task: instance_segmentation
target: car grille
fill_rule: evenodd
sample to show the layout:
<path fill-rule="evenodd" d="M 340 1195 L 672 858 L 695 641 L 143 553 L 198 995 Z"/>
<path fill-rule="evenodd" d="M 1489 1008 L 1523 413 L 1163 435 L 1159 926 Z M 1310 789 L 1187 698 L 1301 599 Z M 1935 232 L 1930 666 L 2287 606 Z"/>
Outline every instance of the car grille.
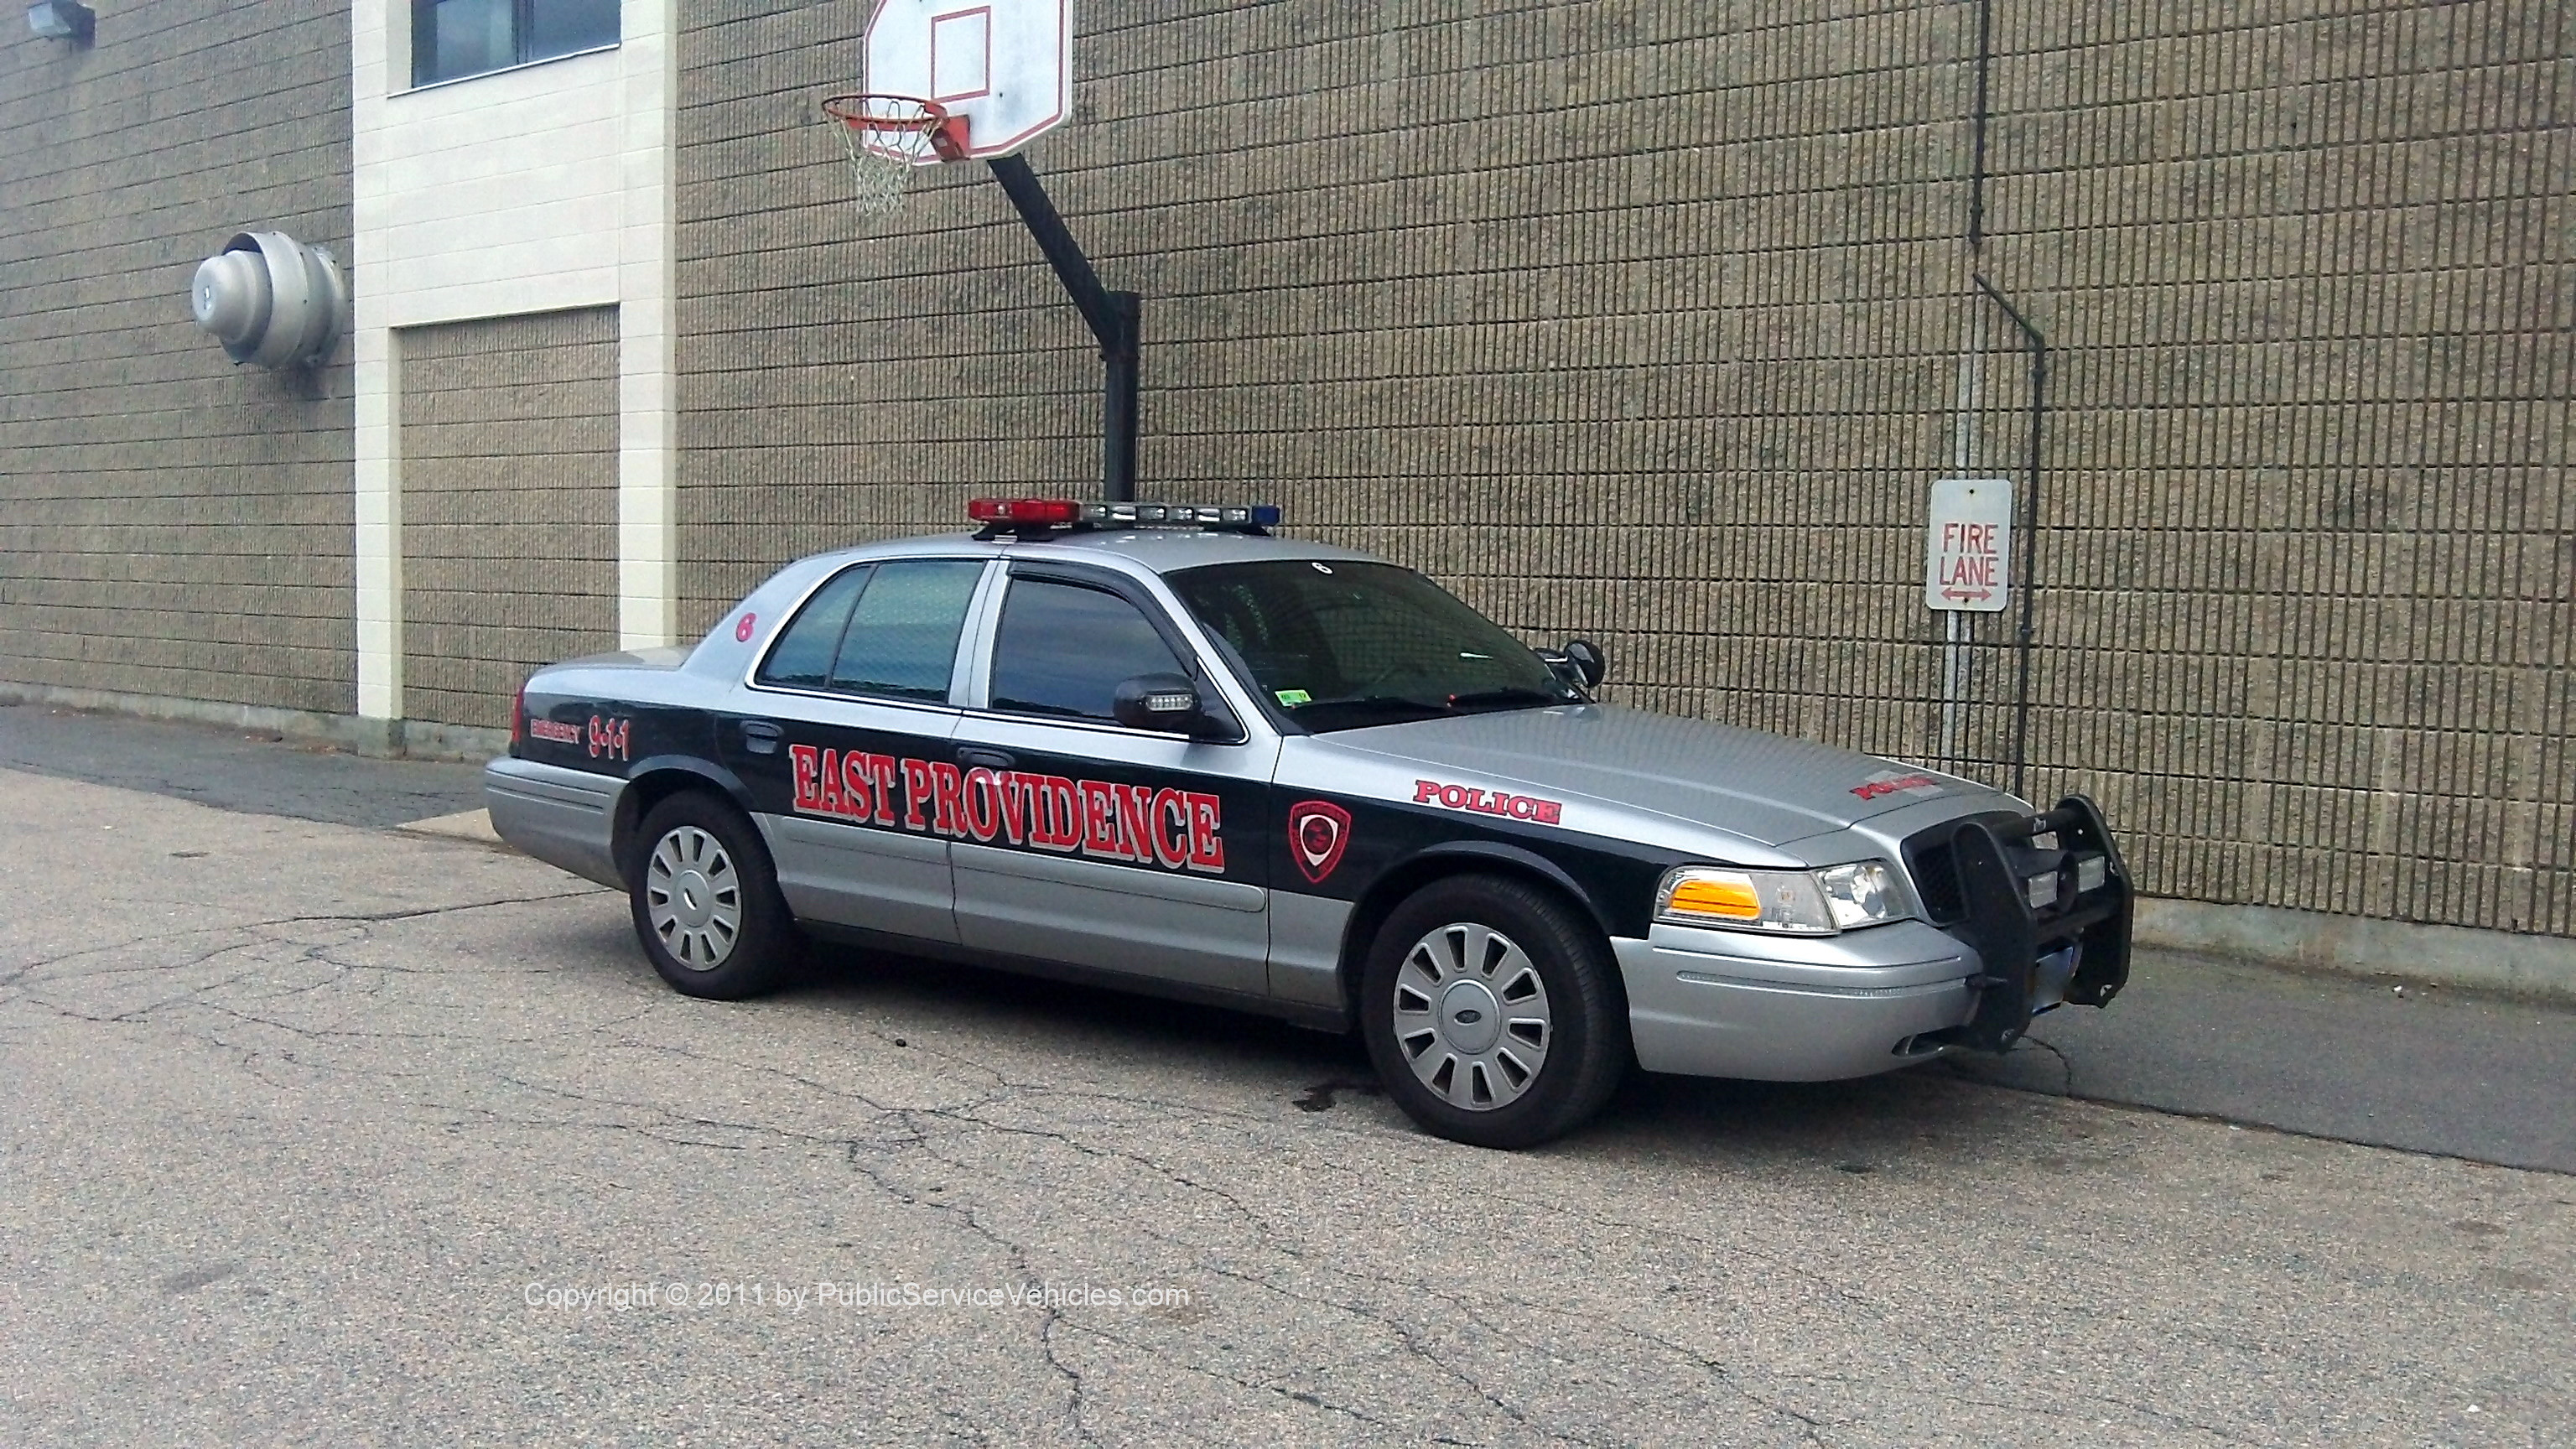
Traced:
<path fill-rule="evenodd" d="M 1929 920 L 1936 925 L 1956 924 L 1966 918 L 1965 900 L 1953 857 L 1953 837 L 1963 819 L 1974 818 L 1995 822 L 2025 820 L 2019 812 L 2001 811 L 1974 817 L 1959 817 L 1941 822 L 1905 838 L 1900 847 L 1910 879 Z"/>

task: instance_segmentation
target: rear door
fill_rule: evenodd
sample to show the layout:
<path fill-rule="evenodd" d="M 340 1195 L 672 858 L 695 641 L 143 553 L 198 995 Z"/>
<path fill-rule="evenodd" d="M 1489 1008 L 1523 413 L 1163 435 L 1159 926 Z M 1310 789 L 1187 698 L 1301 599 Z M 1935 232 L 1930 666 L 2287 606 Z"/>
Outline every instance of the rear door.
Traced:
<path fill-rule="evenodd" d="M 950 700 L 959 682 L 960 639 L 991 565 L 983 559 L 931 559 L 864 562 L 836 574 L 808 597 L 741 692 L 743 711 L 719 724 L 719 748 L 749 789 L 787 901 L 798 917 L 932 941 L 958 941 L 947 844 L 930 813 L 932 769 L 947 760 L 959 713 Z"/>
<path fill-rule="evenodd" d="M 1276 741 L 1260 735 L 1233 743 L 1198 741 L 1120 726 L 1110 714 L 1113 690 L 1134 675 L 1171 671 L 1207 681 L 1184 636 L 1145 589 L 1110 571 L 1060 564 L 1012 564 L 987 653 L 955 735 L 961 778 L 953 862 L 960 937 L 972 947 L 1250 995 L 1266 995 L 1268 781 L 1276 760 Z"/>

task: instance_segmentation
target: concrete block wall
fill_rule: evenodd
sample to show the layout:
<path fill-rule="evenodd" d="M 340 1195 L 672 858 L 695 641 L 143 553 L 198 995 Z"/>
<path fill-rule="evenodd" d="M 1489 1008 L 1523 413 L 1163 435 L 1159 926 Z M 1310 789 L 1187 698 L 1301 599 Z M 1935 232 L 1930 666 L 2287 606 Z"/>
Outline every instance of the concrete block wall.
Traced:
<path fill-rule="evenodd" d="M 351 204 L 347 0 L 284 0 L 224 6 L 152 0 L 97 8 L 96 42 L 86 50 L 32 35 L 13 9 L 0 29 L 0 684 L 346 713 L 354 708 L 351 497 L 352 393 L 346 349 L 307 377 L 236 366 L 190 319 L 189 289 L 195 265 L 241 230 L 279 229 L 348 257 Z"/>
<path fill-rule="evenodd" d="M 605 307 L 402 329 L 393 335 L 402 386 L 397 408 L 404 503 L 404 671 L 407 717 L 442 724 L 506 730 L 513 694 L 533 666 L 617 647 L 617 535 L 619 444 L 617 308 Z"/>
<path fill-rule="evenodd" d="M 2576 937 L 2576 504 L 2567 477 L 2576 345 L 2576 66 L 2568 8 L 2551 0 L 1994 4 L 1983 246 L 1968 246 L 1979 6 L 1935 0 L 1855 6 L 1498 0 L 1196 7 L 1100 0 L 1079 9 L 1077 121 L 1029 153 L 1110 283 L 1146 294 L 1144 497 L 1280 500 L 1303 530 L 1420 564 L 1534 639 L 1604 639 L 1624 700 L 1813 736 L 2105 800 L 2151 892 L 2197 900 Z M 994 186 L 972 165 L 928 176 L 904 216 L 873 232 L 853 218 L 813 101 L 855 79 L 866 3 L 741 3 L 693 11 L 684 29 L 677 171 L 683 627 L 699 627 L 778 560 L 842 542 L 948 525 L 977 491 L 1094 487 L 1097 370 L 1090 342 Z M 1944 623 L 1920 604 L 1925 494 L 1941 475 L 2021 476 L 2028 459 L 2020 337 L 1971 280 L 1982 272 L 2045 334 L 2050 350 L 2027 757 L 2016 759 L 2014 617 L 1975 620 L 1946 737 Z"/>
<path fill-rule="evenodd" d="M 2546 3 L 2265 5 L 2205 1 L 2139 12 L 2001 5 L 1990 273 L 2011 282 L 2058 349 L 2034 751 L 2048 778 L 2116 799 L 2151 843 L 2151 878 L 2166 894 L 2376 917 L 2576 936 L 2576 651 L 2576 491 L 2569 488 L 2569 398 L 2576 389 L 2576 147 L 2564 123 L 2576 91 L 2567 8 Z"/>

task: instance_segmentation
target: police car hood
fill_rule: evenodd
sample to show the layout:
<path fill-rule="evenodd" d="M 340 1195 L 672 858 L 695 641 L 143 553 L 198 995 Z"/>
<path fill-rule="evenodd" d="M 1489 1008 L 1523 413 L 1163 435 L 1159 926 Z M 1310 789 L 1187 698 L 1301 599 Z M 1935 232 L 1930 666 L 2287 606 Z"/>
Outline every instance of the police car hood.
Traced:
<path fill-rule="evenodd" d="M 1773 846 L 1803 839 L 1880 814 L 1947 796 L 1975 809 L 2008 803 L 2010 797 L 1963 779 L 1851 751 L 1749 729 L 1610 706 L 1592 705 L 1485 713 L 1331 733 L 1332 744 L 1387 757 L 1417 769 L 1422 783 L 1455 780 L 1571 803 L 1581 800 L 1698 824 Z"/>

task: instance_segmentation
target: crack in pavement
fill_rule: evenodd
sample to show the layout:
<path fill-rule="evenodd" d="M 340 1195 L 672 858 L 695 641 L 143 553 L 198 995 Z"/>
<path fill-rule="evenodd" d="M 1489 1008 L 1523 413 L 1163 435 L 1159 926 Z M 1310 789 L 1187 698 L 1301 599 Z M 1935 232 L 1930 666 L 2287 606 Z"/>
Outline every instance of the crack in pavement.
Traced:
<path fill-rule="evenodd" d="M 745 1145 L 686 1134 L 692 1129 L 842 1148 L 845 1164 L 887 1197 L 906 1206 L 931 1208 L 1004 1255 L 1021 1282 L 1039 1281 L 1028 1246 L 993 1224 L 973 1202 L 941 1199 L 912 1190 L 894 1175 L 895 1165 L 869 1163 L 864 1153 L 911 1150 L 971 1178 L 989 1171 L 988 1165 L 943 1153 L 934 1144 L 928 1124 L 1051 1141 L 1082 1156 L 1133 1165 L 1225 1202 L 1255 1229 L 1267 1229 L 1268 1221 L 1234 1196 L 1192 1180 L 1139 1153 L 1080 1140 L 1067 1130 L 993 1121 L 978 1110 L 1030 1095 L 1052 1095 L 1047 1087 L 1015 1085 L 950 1106 L 898 1106 L 760 1064 L 725 1062 L 739 1068 L 785 1076 L 859 1105 L 905 1129 L 900 1136 L 872 1139 L 794 1129 L 767 1122 L 680 1112 L 665 1106 L 588 1093 L 507 1073 L 500 1080 L 529 1093 L 661 1117 L 662 1123 L 512 1116 L 488 1108 L 445 1106 L 485 1123 L 541 1130 L 582 1129 L 628 1133 L 675 1145 L 741 1151 Z M 1515 1424 L 1561 1442 L 1591 1445 L 1616 1443 L 1541 1426 L 1479 1378 L 1440 1355 L 1408 1322 L 1365 1304 L 1304 1294 L 1274 1279 L 1202 1261 L 1198 1269 L 1296 1300 L 1334 1309 L 1382 1328 L 1410 1356 L 1442 1373 Z M 1067 1387 L 1066 1419 L 1085 1442 L 1098 1442 L 1087 1420 L 1087 1388 L 1081 1370 L 1067 1359 L 1057 1340 L 1060 1331 L 1114 1338 L 1096 1325 L 1075 1320 L 1056 1304 L 1042 1302 L 1038 1341 L 1046 1362 Z M 1533 1349 L 1540 1346 L 1483 1319 L 1469 1300 L 1400 1279 L 1396 1285 L 1432 1295 L 1503 1338 Z M 1153 1359 L 1183 1373 L 1203 1371 L 1155 1349 Z M 1292 1246 L 1270 1245 L 1295 1261 L 1313 1268 Z M 1747 1401 L 1794 1418 L 1795 1411 L 1778 1410 L 1747 1393 Z M 1261 1388 L 1298 1396 L 1274 1383 Z"/>
<path fill-rule="evenodd" d="M 785 1080 L 901 1124 L 899 1136 L 836 1138 L 848 1166 L 901 1204 L 936 1208 L 1005 1253 L 1025 1276 L 1030 1272 L 1027 1247 L 989 1224 L 970 1204 L 925 1196 L 863 1160 L 863 1153 L 914 1150 L 970 1178 L 989 1166 L 933 1148 L 930 1126 L 1047 1140 L 1087 1158 L 1133 1165 L 1179 1186 L 1221 1200 L 1254 1229 L 1267 1230 L 1270 1222 L 1234 1194 L 1210 1187 L 1146 1154 L 1079 1138 L 1072 1130 L 996 1120 L 990 1109 L 1021 1099 L 1066 1097 L 1050 1084 L 1012 1082 L 990 1067 L 980 1069 L 999 1089 L 944 1106 L 899 1106 L 787 1069 L 703 1053 L 686 1053 L 702 1061 Z M 1245 1271 L 1201 1259 L 1197 1270 L 1372 1323 L 1387 1332 L 1408 1356 L 1435 1368 L 1522 1428 L 1574 1443 L 1598 1442 L 1538 1424 L 1471 1372 L 1447 1360 L 1409 1324 L 1364 1302 L 1297 1291 L 1273 1275 Z M 1509 1295 L 1503 1300 L 1521 1308 L 1570 1314 L 1698 1366 L 1750 1406 L 1796 1424 L 1811 1443 L 1826 1444 L 1831 1422 L 1753 1389 L 1725 1362 L 1609 1314 Z M 1050 1363 L 1067 1376 L 1077 1418 L 1081 1414 L 1080 1376 L 1054 1349 L 1057 1326 L 1149 1352 L 1154 1360 L 1182 1372 L 1206 1375 L 1337 1410 L 1348 1408 L 1290 1390 L 1286 1380 L 1246 1381 L 1050 1310 L 1043 1335 Z M 1882 1317 L 1892 1306 L 1768 1253 L 1685 1233 L 1707 1248 L 1797 1276 L 1857 1309 Z M 1480 1317 L 1473 1302 L 1424 1282 L 1381 1276 L 1369 1286 L 1403 1288 L 1445 1303 L 1502 1337 L 1534 1350 L 1545 1347 Z M 2096 1392 L 2076 1396 L 2132 1415 L 2236 1442 L 2223 1428 Z M 762 1122 L 683 1117 L 690 1125 L 815 1143 L 823 1137 Z M 1648 1224 L 1505 1196 L 1505 1200 L 1598 1225 L 1645 1228 Z M 1301 1266 L 1349 1279 L 1335 1267 L 1315 1264 L 1294 1244 L 1275 1241 L 1264 1245 Z M 594 1097 L 521 1080 L 516 1084 L 604 1105 L 653 1110 L 648 1104 Z M 593 1124 L 638 1131 L 665 1141 L 699 1143 L 626 1124 Z M 1185 1104 L 1133 1097 L 1166 1111 L 1188 1110 Z M 1995 1402 L 1984 1406 L 2010 1410 L 2039 1407 Z M 740 1143 L 700 1143 L 740 1150 Z M 1941 1397 L 1970 1403 L 1955 1391 Z"/>
<path fill-rule="evenodd" d="M 571 890 L 390 911 L 305 914 L 148 934 L 101 946 L 92 946 L 0 970 L 0 990 L 11 987 L 32 974 L 70 961 L 201 935 L 244 932 L 303 924 L 382 924 L 483 910 L 499 906 L 540 903 L 583 896 L 610 894 L 602 887 L 586 886 Z M 181 968 L 190 963 L 112 968 L 125 973 Z"/>

